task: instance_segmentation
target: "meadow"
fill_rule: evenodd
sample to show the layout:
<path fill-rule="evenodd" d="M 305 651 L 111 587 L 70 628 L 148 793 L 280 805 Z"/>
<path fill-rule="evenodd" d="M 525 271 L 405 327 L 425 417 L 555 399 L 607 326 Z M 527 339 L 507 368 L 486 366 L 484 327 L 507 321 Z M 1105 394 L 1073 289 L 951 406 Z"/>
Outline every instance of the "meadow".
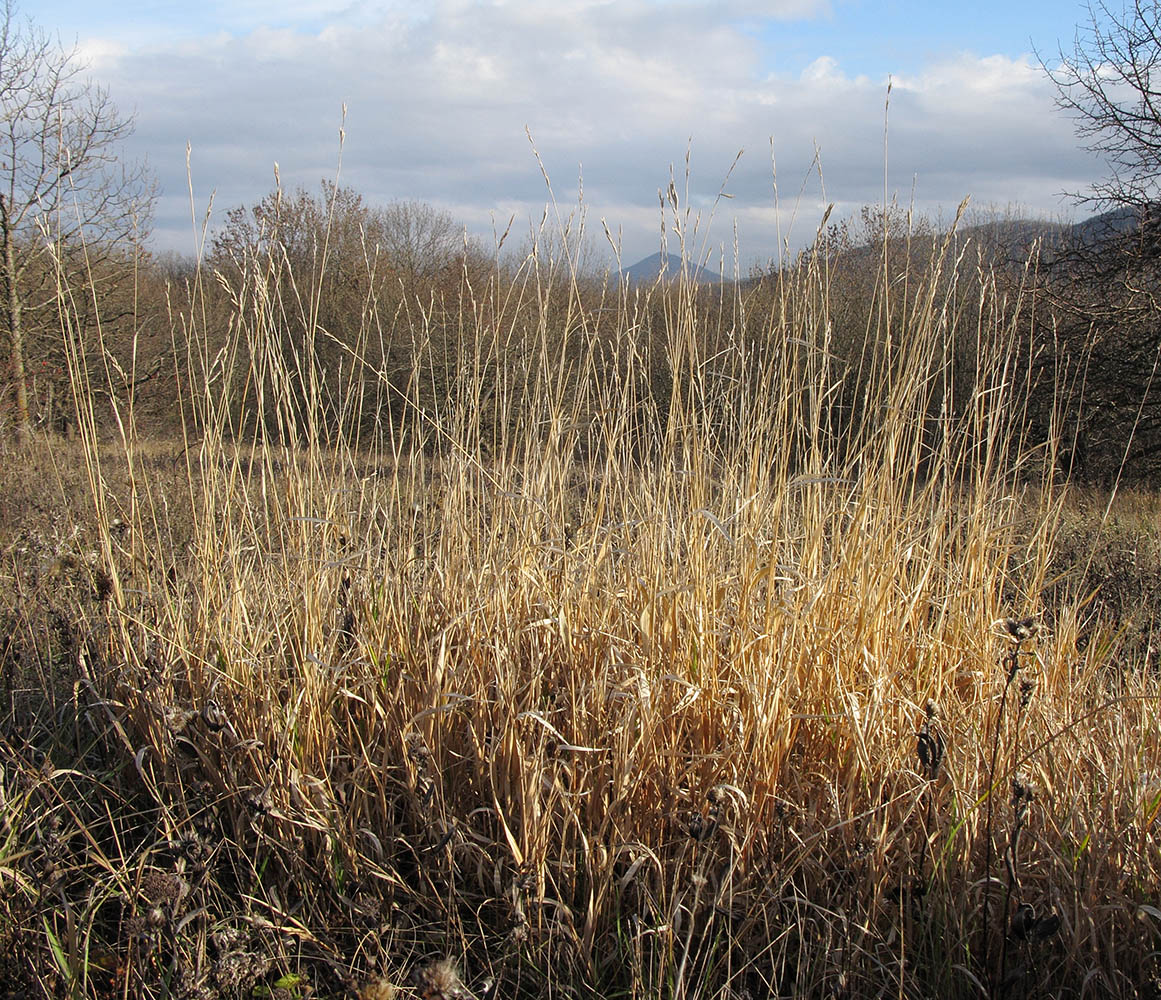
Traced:
<path fill-rule="evenodd" d="M 0 745 L 0 994 L 51 997 L 832 997 L 1161 996 L 1161 739 L 1151 613 L 1161 557 L 1160 504 L 1150 493 L 1079 490 L 1058 474 L 1064 420 L 1033 421 L 1027 345 L 1035 298 L 1020 274 L 998 275 L 952 233 L 924 243 L 899 272 L 887 261 L 852 303 L 818 249 L 752 286 L 698 287 L 688 274 L 647 287 L 582 282 L 569 239 L 540 232 L 513 268 L 467 268 L 437 294 L 358 303 L 358 332 L 338 338 L 317 319 L 326 262 L 296 272 L 274 246 L 256 250 L 230 275 L 199 270 L 169 315 L 178 432 L 152 434 L 127 364 L 82 346 L 89 333 L 62 295 L 61 323 L 76 405 L 72 438 L 42 436 L 4 455 L 0 509 L 3 722 Z M 229 296 L 228 321 L 206 306 L 209 285 Z"/>

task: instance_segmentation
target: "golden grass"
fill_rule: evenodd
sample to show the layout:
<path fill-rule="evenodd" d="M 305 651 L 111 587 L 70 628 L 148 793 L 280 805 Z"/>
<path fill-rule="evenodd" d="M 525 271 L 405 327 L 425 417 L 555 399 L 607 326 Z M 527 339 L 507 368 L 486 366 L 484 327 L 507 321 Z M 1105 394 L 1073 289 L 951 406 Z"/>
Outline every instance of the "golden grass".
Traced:
<path fill-rule="evenodd" d="M 1132 994 L 1156 973 L 1161 888 L 1156 823 L 1161 787 L 1155 674 L 1105 666 L 1116 647 L 1086 616 L 1081 592 L 1042 606 L 1064 501 L 1023 432 L 1027 389 L 1019 363 L 1027 306 L 985 274 L 971 325 L 960 303 L 967 266 L 939 248 L 926 268 L 868 305 L 866 349 L 840 358 L 830 337 L 826 262 L 816 257 L 787 272 L 759 309 L 743 289 L 606 289 L 596 308 L 562 256 L 534 247 L 516 275 L 464 287 L 440 314 L 418 302 L 408 324 L 414 368 L 406 381 L 368 368 L 369 343 L 392 324 L 369 308 L 367 330 L 337 371 L 312 364 L 312 346 L 278 347 L 285 275 L 259 258 L 235 295 L 236 321 L 227 335 L 179 316 L 187 439 L 173 475 L 160 475 L 111 370 L 121 435 L 116 457 L 99 440 L 91 372 L 73 371 L 96 528 L 92 574 L 104 597 L 75 647 L 74 736 L 56 734 L 54 771 L 7 741 L 14 779 L 0 798 L 9 943 L 52 962 L 34 976 L 40 990 L 87 995 L 261 995 L 432 993 L 700 997 Z M 77 852 L 62 882 L 33 884 L 53 858 L 47 816 Z M 401 415 L 380 441 L 366 437 L 364 407 L 389 396 Z M 89 778 L 82 755 L 100 744 L 116 764 Z M 853 413 L 834 402 L 857 387 Z"/>

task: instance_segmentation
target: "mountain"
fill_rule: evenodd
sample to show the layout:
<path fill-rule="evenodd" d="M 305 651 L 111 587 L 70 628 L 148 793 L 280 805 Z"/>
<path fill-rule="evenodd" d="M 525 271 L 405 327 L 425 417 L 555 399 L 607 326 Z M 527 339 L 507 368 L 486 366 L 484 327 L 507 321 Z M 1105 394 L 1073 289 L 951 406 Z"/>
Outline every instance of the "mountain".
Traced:
<path fill-rule="evenodd" d="M 661 274 L 664 254 L 658 252 L 633 264 L 622 271 L 624 278 L 631 284 L 651 284 L 657 280 Z M 671 253 L 664 255 L 665 279 L 674 281 L 682 272 L 682 260 L 680 256 Z M 695 271 L 694 265 L 687 262 L 687 266 L 698 284 L 711 284 L 720 282 L 723 278 L 716 272 L 703 267 Z"/>
<path fill-rule="evenodd" d="M 1144 214 L 1141 209 L 1131 206 L 1122 206 L 1091 217 L 1072 226 L 1071 233 L 1075 242 L 1084 245 L 1092 245 L 1108 238 L 1132 232 L 1140 225 Z"/>
<path fill-rule="evenodd" d="M 1007 219 L 961 229 L 961 235 L 971 237 L 985 244 L 1007 248 L 1019 252 L 1026 252 L 1037 239 L 1042 242 L 1042 252 L 1051 254 L 1053 250 L 1063 246 L 1077 248 L 1094 247 L 1108 240 L 1134 232 L 1150 216 L 1144 209 L 1133 206 L 1123 206 L 1090 217 L 1072 224 L 1033 219 Z"/>
<path fill-rule="evenodd" d="M 1012 217 L 960 227 L 959 238 L 970 240 L 999 255 L 1001 259 L 1022 267 L 1034 243 L 1040 242 L 1041 261 L 1051 261 L 1063 247 L 1079 248 L 1093 247 L 1110 238 L 1130 233 L 1140 226 L 1147 213 L 1137 207 L 1120 207 L 1074 223 L 1031 218 Z M 666 280 L 676 280 L 681 273 L 682 261 L 680 255 L 657 252 L 623 269 L 621 275 L 631 285 L 651 285 L 659 279 L 664 259 Z M 696 269 L 686 262 L 697 284 L 708 285 L 723 281 L 721 274 L 707 268 Z M 843 254 L 847 259 L 880 254 L 881 248 L 873 243 L 846 249 Z M 1161 210 L 1149 215 L 1155 224 L 1161 223 Z"/>
<path fill-rule="evenodd" d="M 1065 223 L 1033 219 L 1005 219 L 961 229 L 960 236 L 968 238 L 997 255 L 994 260 L 1002 260 L 1016 267 L 1023 267 L 1035 242 L 1039 242 L 1040 262 L 1050 264 L 1062 253 L 1086 252 L 1099 249 L 1106 243 L 1131 234 L 1148 221 L 1147 212 L 1135 207 L 1120 207 L 1073 223 Z"/>
<path fill-rule="evenodd" d="M 960 238 L 969 238 L 986 246 L 1016 249 L 1023 254 L 1038 240 L 1045 244 L 1052 245 L 1064 242 L 1075 228 L 1065 223 L 1059 223 L 1047 220 L 1020 218 L 1010 218 L 959 228 Z"/>

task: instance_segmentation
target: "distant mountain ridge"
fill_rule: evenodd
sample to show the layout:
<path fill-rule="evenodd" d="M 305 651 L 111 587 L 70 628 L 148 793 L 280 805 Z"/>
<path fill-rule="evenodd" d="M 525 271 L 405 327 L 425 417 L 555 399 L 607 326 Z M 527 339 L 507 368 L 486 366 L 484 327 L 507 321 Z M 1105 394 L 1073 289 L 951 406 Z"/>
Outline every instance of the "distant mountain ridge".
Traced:
<path fill-rule="evenodd" d="M 661 277 L 663 268 L 666 280 L 676 280 L 682 273 L 682 259 L 680 255 L 658 252 L 637 262 L 622 270 L 623 277 L 631 284 L 652 284 Z M 722 279 L 720 274 L 707 268 L 695 269 L 694 265 L 687 261 L 685 265 L 697 284 L 710 284 L 719 283 Z"/>
<path fill-rule="evenodd" d="M 1050 250 L 1054 245 L 1091 246 L 1109 238 L 1130 233 L 1140 225 L 1142 212 L 1134 207 L 1120 207 L 1090 217 L 1075 223 L 1062 223 L 1045 220 L 1019 218 L 983 223 L 961 229 L 961 235 L 1004 246 L 1027 248 L 1038 239 Z"/>
<path fill-rule="evenodd" d="M 1070 231 L 1074 241 L 1083 244 L 1092 244 L 1113 236 L 1126 234 L 1138 228 L 1142 223 L 1145 213 L 1137 207 L 1122 206 L 1091 217 L 1071 226 Z"/>
<path fill-rule="evenodd" d="M 1136 207 L 1119 207 L 1073 223 L 1015 217 L 960 227 L 958 236 L 995 248 L 1006 248 L 1015 260 L 1028 252 L 1036 241 L 1041 241 L 1043 259 L 1050 259 L 1063 247 L 1092 247 L 1105 240 L 1132 232 L 1141 225 L 1146 212 Z M 657 252 L 621 270 L 622 279 L 633 285 L 650 285 L 658 281 L 664 271 L 665 280 L 674 281 L 681 275 L 683 264 L 680 254 Z M 716 271 L 705 267 L 699 268 L 687 260 L 685 266 L 696 284 L 705 285 L 720 283 L 724 278 Z M 879 252 L 873 243 L 847 250 L 855 255 Z"/>

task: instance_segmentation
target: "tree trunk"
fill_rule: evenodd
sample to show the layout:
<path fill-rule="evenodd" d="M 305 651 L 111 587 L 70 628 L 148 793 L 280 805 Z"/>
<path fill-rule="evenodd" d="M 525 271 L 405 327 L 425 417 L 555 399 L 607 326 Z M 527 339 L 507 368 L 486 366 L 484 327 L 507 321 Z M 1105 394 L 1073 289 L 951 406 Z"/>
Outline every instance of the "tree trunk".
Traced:
<path fill-rule="evenodd" d="M 5 195 L 0 195 L 0 243 L 2 243 L 3 255 L 0 265 L 4 278 L 5 290 L 3 308 L 10 336 L 11 350 L 11 367 L 15 390 L 15 437 L 18 447 L 27 443 L 31 430 L 26 379 L 20 297 L 17 285 L 16 257 L 13 234 L 11 230 L 10 205 Z"/>

